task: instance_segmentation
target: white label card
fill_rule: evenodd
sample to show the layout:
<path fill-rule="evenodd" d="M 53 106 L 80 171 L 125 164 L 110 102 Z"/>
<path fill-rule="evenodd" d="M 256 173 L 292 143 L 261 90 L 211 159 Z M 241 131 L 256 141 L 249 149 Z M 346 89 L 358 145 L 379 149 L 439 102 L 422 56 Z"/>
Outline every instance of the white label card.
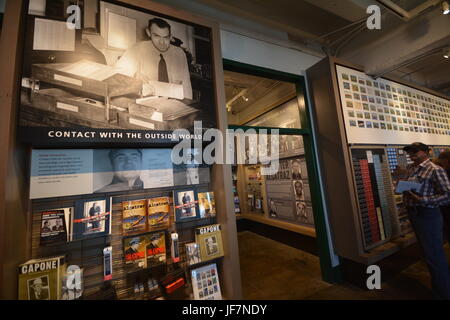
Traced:
<path fill-rule="evenodd" d="M 367 152 L 366 150 L 367 160 L 368 158 L 368 163 L 373 163 L 373 156 L 372 151 L 368 150 Z"/>

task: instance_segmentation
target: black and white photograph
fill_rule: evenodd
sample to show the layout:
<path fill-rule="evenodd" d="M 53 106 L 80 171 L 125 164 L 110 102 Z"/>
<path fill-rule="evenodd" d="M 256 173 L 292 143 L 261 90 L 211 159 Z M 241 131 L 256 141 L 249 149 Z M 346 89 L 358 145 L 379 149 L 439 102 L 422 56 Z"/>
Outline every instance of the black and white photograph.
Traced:
<path fill-rule="evenodd" d="M 141 149 L 112 149 L 107 152 L 107 160 L 102 153 L 94 149 L 94 189 L 99 185 L 100 181 L 95 181 L 102 179 L 102 175 L 113 173 L 113 175 L 108 183 L 100 188 L 94 190 L 94 192 L 99 193 L 123 191 L 136 190 L 140 190 L 144 189 L 144 184 L 142 180 L 141 175 L 143 168 L 143 153 Z M 101 170 L 98 162 L 106 162 L 104 165 L 110 164 L 108 171 Z"/>
<path fill-rule="evenodd" d="M 276 204 L 274 200 L 270 199 L 269 202 L 269 216 L 272 217 L 277 217 L 277 211 Z"/>
<path fill-rule="evenodd" d="M 67 233 L 65 219 L 63 209 L 61 214 L 57 216 L 51 217 L 46 214 L 42 214 L 41 230 L 40 235 L 40 244 L 43 245 L 54 242 L 63 242 L 67 241 Z"/>
<path fill-rule="evenodd" d="M 193 163 L 174 165 L 171 158 L 171 149 L 162 148 L 146 149 L 133 149 L 93 149 L 93 187 L 94 193 L 105 193 L 123 191 L 129 191 L 165 187 L 191 185 L 209 183 L 210 179 L 210 168 L 205 165 Z"/>
<path fill-rule="evenodd" d="M 25 140 L 45 142 L 48 138 L 42 127 L 51 129 L 60 128 L 123 129 L 171 131 L 178 128 L 192 129 L 194 120 L 202 121 L 203 128 L 216 128 L 215 111 L 215 88 L 213 77 L 212 33 L 210 28 L 189 22 L 185 22 L 129 5 L 120 5 L 106 1 L 94 0 L 94 5 L 79 5 L 84 20 L 80 29 L 67 28 L 65 13 L 70 2 L 65 2 L 63 9 L 59 2 L 47 1 L 46 9 L 38 15 L 34 12 L 28 15 L 22 78 L 20 118 L 21 136 Z M 30 7 L 35 5 L 40 0 L 30 0 Z M 60 16 L 54 14 L 60 11 Z"/>
<path fill-rule="evenodd" d="M 217 254 L 219 250 L 217 241 L 216 236 L 212 235 L 214 236 L 206 237 L 204 240 L 205 244 L 206 252 L 208 256 L 212 256 Z"/>
<path fill-rule="evenodd" d="M 91 233 L 104 232 L 105 228 L 106 200 L 102 200 L 98 201 L 89 201 L 84 203 L 84 217 L 86 220 L 86 233 Z"/>
<path fill-rule="evenodd" d="M 71 236 L 73 240 L 79 240 L 96 237 L 108 234 L 111 232 L 111 214 L 110 210 L 111 204 L 111 198 L 100 197 L 102 198 L 94 198 L 83 200 L 79 200 L 75 201 L 75 208 L 71 226 Z"/>
<path fill-rule="evenodd" d="M 291 183 L 293 183 L 294 192 L 296 200 L 304 200 L 304 186 L 302 181 L 300 180 L 295 180 Z"/>
<path fill-rule="evenodd" d="M 300 159 L 293 159 L 295 160 L 291 160 L 292 175 L 292 179 L 296 180 L 298 179 L 302 179 L 301 164 Z"/>
<path fill-rule="evenodd" d="M 279 153 L 281 154 L 287 152 L 288 152 L 289 148 L 288 140 L 288 136 L 286 135 L 280 135 L 279 138 Z"/>
<path fill-rule="evenodd" d="M 186 252 L 188 263 L 190 266 L 201 262 L 200 251 L 200 249 L 199 244 L 195 243 L 189 243 L 185 245 L 186 247 Z"/>
<path fill-rule="evenodd" d="M 306 203 L 302 201 L 296 201 L 296 215 L 298 220 L 303 222 L 307 222 L 308 221 L 307 208 Z"/>
<path fill-rule="evenodd" d="M 41 236 L 47 236 L 54 235 L 60 233 L 65 233 L 66 231 L 64 217 L 64 211 L 62 210 L 61 209 L 62 213 L 61 215 L 55 215 L 51 216 L 44 214 L 42 215 Z"/>
<path fill-rule="evenodd" d="M 70 224 L 73 208 L 69 207 L 68 208 L 64 208 L 42 211 L 41 216 L 40 244 L 45 245 L 50 243 L 61 242 L 67 242 L 71 240 L 70 228 Z"/>
<path fill-rule="evenodd" d="M 27 280 L 28 294 L 29 301 L 30 300 L 50 300 L 50 292 L 48 275 L 44 275 L 46 276 L 43 276 Z"/>
<path fill-rule="evenodd" d="M 178 165 L 173 165 L 173 177 L 174 185 L 193 185 L 207 183 L 210 181 L 210 176 L 209 167 L 205 165 L 200 162 L 201 158 L 200 150 L 194 149 L 186 149 L 187 155 L 187 161 L 182 164 Z"/>
<path fill-rule="evenodd" d="M 194 219 L 198 217 L 196 203 L 197 203 L 195 190 L 183 190 L 174 192 L 175 196 L 176 206 L 175 205 L 176 213 L 176 220 L 178 221 Z"/>

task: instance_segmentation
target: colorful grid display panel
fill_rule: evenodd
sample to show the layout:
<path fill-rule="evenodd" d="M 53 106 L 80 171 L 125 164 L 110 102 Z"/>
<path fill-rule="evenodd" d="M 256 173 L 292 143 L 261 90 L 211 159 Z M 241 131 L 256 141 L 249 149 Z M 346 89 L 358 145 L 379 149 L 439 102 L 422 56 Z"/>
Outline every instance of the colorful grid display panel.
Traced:
<path fill-rule="evenodd" d="M 341 102 L 348 142 L 354 144 L 409 144 L 414 141 L 419 141 L 432 145 L 448 145 L 450 134 L 450 101 L 386 79 L 380 78 L 375 80 L 362 72 L 338 65 L 336 66 Z"/>
<path fill-rule="evenodd" d="M 389 178 L 386 174 L 390 174 L 384 149 L 373 149 L 369 150 L 363 149 L 352 149 L 352 157 L 360 212 L 359 211 L 362 228 L 362 233 L 364 241 L 364 248 L 368 250 L 390 239 L 392 235 L 392 227 L 391 216 L 393 212 L 391 207 L 393 200 L 389 201 L 391 194 Z"/>
<path fill-rule="evenodd" d="M 391 173 L 395 171 L 397 167 L 404 168 L 408 167 L 406 166 L 413 163 L 412 162 L 407 153 L 403 151 L 403 147 L 387 147 L 386 150 L 389 166 Z"/>
<path fill-rule="evenodd" d="M 387 155 L 388 157 L 388 161 L 391 172 L 393 172 L 398 165 L 397 151 L 396 148 L 386 148 Z"/>

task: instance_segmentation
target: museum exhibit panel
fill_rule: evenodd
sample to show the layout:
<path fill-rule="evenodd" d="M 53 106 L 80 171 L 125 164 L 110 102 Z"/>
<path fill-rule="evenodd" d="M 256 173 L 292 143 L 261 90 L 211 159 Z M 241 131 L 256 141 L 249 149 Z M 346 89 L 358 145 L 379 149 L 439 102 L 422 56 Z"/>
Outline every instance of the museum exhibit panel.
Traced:
<path fill-rule="evenodd" d="M 335 248 L 340 257 L 365 265 L 374 264 L 413 244 L 416 240 L 402 202 L 402 194 L 396 190 L 399 180 L 403 178 L 406 166 L 412 162 L 402 148 L 416 140 L 431 146 L 430 156 L 435 157 L 441 152 L 450 149 L 450 102 L 443 94 L 393 78 L 382 78 L 375 79 L 361 72 L 361 68 L 337 59 L 330 58 L 324 60 L 307 70 L 317 123 L 322 170 L 326 184 L 326 195 L 330 211 L 330 219 L 334 237 Z"/>
<path fill-rule="evenodd" d="M 203 132 L 210 128 L 225 129 L 226 122 L 221 111 L 222 73 L 218 25 L 150 1 L 140 6 L 112 1 L 86 1 L 81 9 L 83 16 L 81 27 L 70 29 L 66 23 L 66 10 L 70 3 L 32 0 L 17 17 L 23 24 L 20 81 L 19 88 L 17 139 L 23 146 L 30 172 L 26 179 L 27 216 L 20 225 L 28 234 L 23 245 L 27 252 L 16 267 L 18 277 L 11 288 L 21 300 L 119 299 L 124 300 L 171 299 L 213 300 L 240 297 L 240 279 L 229 265 L 237 262 L 236 231 L 232 196 L 224 192 L 224 185 L 231 185 L 231 176 L 223 165 L 203 162 Z M 199 129 L 194 129 L 194 120 L 201 124 Z"/>
<path fill-rule="evenodd" d="M 235 178 L 239 203 L 243 208 L 236 217 L 240 218 L 257 219 L 256 221 L 271 223 L 281 222 L 280 226 L 287 222 L 284 226 L 298 227 L 298 231 L 310 235 L 314 235 L 314 220 L 312 212 L 311 199 L 303 141 L 303 137 L 298 135 L 280 135 L 278 144 L 279 164 L 278 170 L 272 174 L 262 174 L 262 167 L 269 167 L 261 163 L 261 153 L 265 152 L 269 155 L 272 151 L 270 144 L 270 132 L 268 132 L 267 141 L 267 150 L 262 150 L 260 141 L 253 141 L 250 134 L 241 134 L 236 136 L 237 154 L 245 157 L 244 164 L 235 164 L 236 174 Z M 241 124 L 247 127 L 263 127 L 301 129 L 300 112 L 297 100 L 295 85 L 291 83 L 229 71 L 224 71 L 229 125 L 237 125 Z M 252 162 L 250 158 L 257 155 L 256 160 Z"/>

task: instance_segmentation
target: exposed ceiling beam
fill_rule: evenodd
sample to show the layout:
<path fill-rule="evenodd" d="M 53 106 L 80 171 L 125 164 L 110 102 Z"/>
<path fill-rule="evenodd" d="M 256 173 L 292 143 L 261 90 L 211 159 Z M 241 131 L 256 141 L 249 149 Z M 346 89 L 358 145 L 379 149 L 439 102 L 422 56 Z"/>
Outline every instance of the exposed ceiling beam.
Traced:
<path fill-rule="evenodd" d="M 414 18 L 421 13 L 427 9 L 434 6 L 438 5 L 442 0 L 429 0 L 422 3 L 417 6 L 413 9 L 408 11 L 404 9 L 391 0 L 376 0 L 377 2 L 381 4 L 386 8 L 401 18 L 406 21 L 410 20 Z"/>

